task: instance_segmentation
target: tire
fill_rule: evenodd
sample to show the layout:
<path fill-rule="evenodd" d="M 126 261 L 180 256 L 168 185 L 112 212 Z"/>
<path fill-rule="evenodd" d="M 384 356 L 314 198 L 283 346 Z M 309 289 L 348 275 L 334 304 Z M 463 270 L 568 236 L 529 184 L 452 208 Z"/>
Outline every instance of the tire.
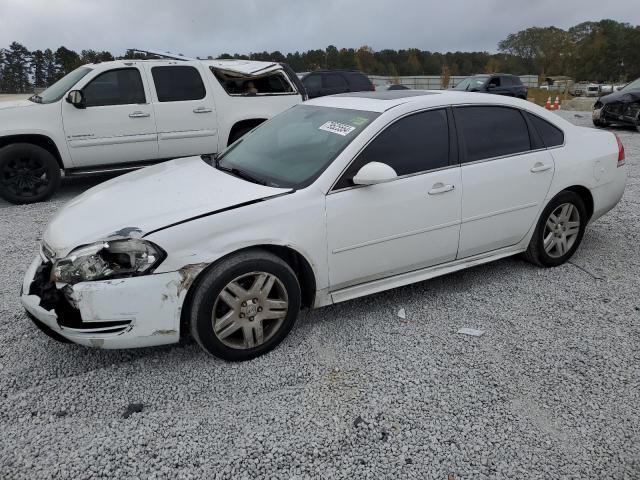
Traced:
<path fill-rule="evenodd" d="M 191 305 L 190 331 L 197 343 L 209 354 L 228 361 L 244 361 L 265 354 L 281 343 L 291 330 L 297 318 L 301 301 L 300 285 L 294 272 L 285 261 L 265 250 L 253 249 L 233 255 L 210 268 L 196 286 Z"/>
<path fill-rule="evenodd" d="M 55 158 L 50 152 L 39 146 L 27 143 L 16 143 L 3 147 L 0 151 L 0 196 L 9 202 L 16 204 L 23 204 L 34 203 L 46 200 L 52 196 L 59 186 L 61 178 L 61 171 Z"/>
<path fill-rule="evenodd" d="M 249 126 L 241 128 L 237 130 L 230 135 L 228 145 L 232 144 L 237 140 L 245 135 L 255 128 L 258 125 L 252 125 L 254 126 Z"/>
<path fill-rule="evenodd" d="M 553 267 L 561 265 L 571 258 L 581 243 L 588 220 L 586 208 L 580 196 L 574 192 L 565 190 L 556 195 L 546 206 L 539 219 L 527 250 L 524 254 L 524 258 L 530 262 L 542 267 Z M 568 205 L 566 218 L 561 217 L 565 212 L 564 208 Z M 550 244 L 545 250 L 545 237 Z M 554 225 L 556 230 L 551 230 L 549 225 Z M 552 213 L 558 222 L 552 219 Z"/>

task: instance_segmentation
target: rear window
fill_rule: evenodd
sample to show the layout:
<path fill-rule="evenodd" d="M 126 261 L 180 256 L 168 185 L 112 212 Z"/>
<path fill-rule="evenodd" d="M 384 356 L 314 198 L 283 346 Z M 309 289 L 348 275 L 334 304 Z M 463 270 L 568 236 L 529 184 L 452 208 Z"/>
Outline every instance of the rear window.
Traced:
<path fill-rule="evenodd" d="M 559 146 L 564 144 L 564 134 L 561 130 L 547 121 L 533 114 L 528 114 L 531 122 L 542 139 L 544 145 L 548 148 Z"/>
<path fill-rule="evenodd" d="M 358 86 L 367 87 L 371 84 L 370 80 L 364 75 L 360 73 L 355 72 L 351 73 L 344 73 L 347 79 L 350 84 Z"/>
<path fill-rule="evenodd" d="M 206 94 L 206 91 L 201 77 L 196 68 L 189 66 L 158 66 L 151 69 L 153 79 L 157 93 L 159 102 L 167 102 L 197 100 L 204 98 Z"/>
<path fill-rule="evenodd" d="M 522 82 L 520 78 L 516 76 L 511 76 L 512 84 L 515 85 L 522 85 Z"/>
<path fill-rule="evenodd" d="M 281 71 L 273 72 L 259 76 L 249 76 L 238 74 L 234 72 L 219 70 L 211 67 L 212 72 L 221 85 L 229 95 L 249 96 L 260 95 L 289 94 L 295 93 L 294 89 Z"/>
<path fill-rule="evenodd" d="M 471 106 L 469 107 L 456 107 L 454 111 L 456 123 L 460 130 L 463 137 L 465 154 L 464 161 L 469 162 L 515 154 L 529 151 L 531 146 L 528 128 L 524 118 L 518 109 L 493 106 Z"/>
<path fill-rule="evenodd" d="M 320 75 L 316 74 L 312 74 L 303 78 L 302 81 L 305 87 L 305 88 L 313 90 L 320 89 L 322 86 L 321 78 Z"/>

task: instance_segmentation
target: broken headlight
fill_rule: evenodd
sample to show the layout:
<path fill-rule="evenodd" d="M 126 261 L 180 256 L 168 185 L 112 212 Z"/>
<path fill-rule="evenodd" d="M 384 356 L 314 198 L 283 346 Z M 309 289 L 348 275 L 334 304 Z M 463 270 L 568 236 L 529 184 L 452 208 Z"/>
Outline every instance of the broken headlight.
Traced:
<path fill-rule="evenodd" d="M 72 284 L 85 281 L 99 280 L 135 276 L 148 273 L 164 259 L 165 255 L 164 251 L 150 242 L 137 239 L 125 239 L 119 240 L 99 242 L 77 248 L 67 256 L 56 261 L 53 265 L 51 273 L 51 281 Z"/>

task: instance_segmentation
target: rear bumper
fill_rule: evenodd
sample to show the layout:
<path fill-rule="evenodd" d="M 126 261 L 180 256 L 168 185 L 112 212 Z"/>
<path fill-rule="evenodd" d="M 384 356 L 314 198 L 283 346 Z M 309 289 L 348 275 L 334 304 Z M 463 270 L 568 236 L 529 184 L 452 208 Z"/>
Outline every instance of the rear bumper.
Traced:
<path fill-rule="evenodd" d="M 596 187 L 591 190 L 594 202 L 594 211 L 590 221 L 594 221 L 615 207 L 623 196 L 627 180 L 627 166 L 617 167 L 612 181 Z"/>
<path fill-rule="evenodd" d="M 48 265 L 38 256 L 27 270 L 22 287 L 21 302 L 29 314 L 51 330 L 72 342 L 87 346 L 109 349 L 143 347 L 174 343 L 179 340 L 180 315 L 187 288 L 180 272 L 175 272 L 121 279 L 79 283 L 72 286 L 51 284 L 48 279 Z"/>

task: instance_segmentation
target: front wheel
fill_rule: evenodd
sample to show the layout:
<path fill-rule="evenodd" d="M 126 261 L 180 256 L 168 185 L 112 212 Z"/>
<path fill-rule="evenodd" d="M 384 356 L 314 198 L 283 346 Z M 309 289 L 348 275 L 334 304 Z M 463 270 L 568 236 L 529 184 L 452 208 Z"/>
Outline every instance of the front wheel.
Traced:
<path fill-rule="evenodd" d="M 579 195 L 571 191 L 563 191 L 553 198 L 542 212 L 528 248 L 524 255 L 527 260 L 542 267 L 553 267 L 563 264 L 574 254 L 582 240 L 588 219 L 584 203 Z"/>
<path fill-rule="evenodd" d="M 48 151 L 36 145 L 25 143 L 17 143 L 6 146 L 0 150 L 0 196 L 11 203 L 18 204 L 25 204 L 43 201 L 51 197 L 60 184 L 61 176 L 60 169 L 53 155 Z"/>
<path fill-rule="evenodd" d="M 289 265 L 280 258 L 265 250 L 257 249 L 239 253 L 224 260 L 210 269 L 196 286 L 191 307 L 191 333 L 200 346 L 209 353 L 224 360 L 237 361 L 248 360 L 272 350 L 287 336 L 294 324 L 300 308 L 301 294 L 297 277 Z"/>

